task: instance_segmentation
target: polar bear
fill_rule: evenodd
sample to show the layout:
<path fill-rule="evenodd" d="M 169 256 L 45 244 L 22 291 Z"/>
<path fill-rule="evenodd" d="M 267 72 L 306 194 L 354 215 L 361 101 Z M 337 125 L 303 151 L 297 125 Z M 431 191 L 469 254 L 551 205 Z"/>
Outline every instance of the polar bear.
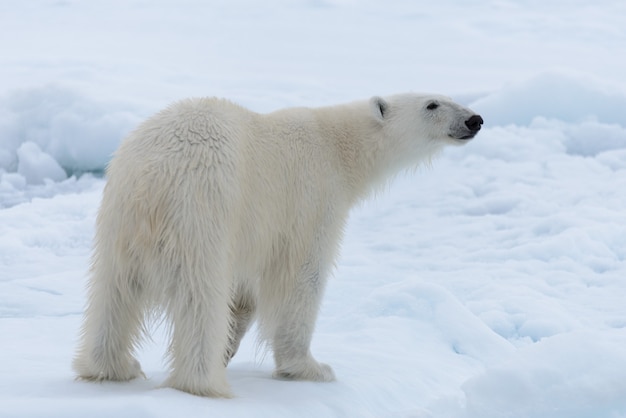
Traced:
<path fill-rule="evenodd" d="M 170 326 L 168 357 L 171 371 L 164 385 L 197 395 L 217 397 L 231 397 L 225 369 L 253 320 L 258 320 L 260 336 L 273 351 L 276 378 L 327 381 L 336 379 L 330 367 L 313 359 L 310 343 L 325 284 L 337 257 L 342 233 L 350 208 L 396 172 L 427 160 L 445 145 L 463 144 L 476 135 L 484 121 L 479 115 L 441 95 L 404 94 L 321 108 L 291 108 L 261 115 L 220 98 L 183 99 L 144 122 L 122 143 L 107 169 L 108 179 L 99 209 L 84 321 L 73 366 L 81 379 L 125 381 L 144 375 L 133 353 L 146 332 L 146 323 L 152 316 L 164 314 Z"/>

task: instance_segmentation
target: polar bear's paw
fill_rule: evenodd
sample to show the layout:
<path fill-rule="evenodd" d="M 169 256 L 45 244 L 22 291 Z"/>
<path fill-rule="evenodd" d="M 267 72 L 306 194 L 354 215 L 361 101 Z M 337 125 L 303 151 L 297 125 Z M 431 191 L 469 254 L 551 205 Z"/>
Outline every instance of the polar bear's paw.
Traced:
<path fill-rule="evenodd" d="M 198 396 L 217 398 L 232 398 L 233 396 L 230 388 L 225 378 L 213 379 L 207 376 L 199 376 L 183 375 L 174 372 L 167 379 L 162 386 L 164 387 L 168 387 Z"/>
<path fill-rule="evenodd" d="M 323 363 L 319 363 L 312 359 L 308 359 L 306 362 L 299 364 L 295 364 L 288 367 L 278 367 L 273 374 L 273 377 L 277 379 L 290 380 L 302 380 L 322 382 L 330 382 L 336 380 L 335 375 L 332 369 L 329 365 Z"/>
<path fill-rule="evenodd" d="M 101 364 L 81 358 L 76 358 L 73 363 L 73 367 L 77 374 L 78 379 L 90 381 L 127 381 L 132 380 L 138 377 L 146 377 L 141 368 L 140 364 L 136 359 L 131 357 L 127 361 Z"/>

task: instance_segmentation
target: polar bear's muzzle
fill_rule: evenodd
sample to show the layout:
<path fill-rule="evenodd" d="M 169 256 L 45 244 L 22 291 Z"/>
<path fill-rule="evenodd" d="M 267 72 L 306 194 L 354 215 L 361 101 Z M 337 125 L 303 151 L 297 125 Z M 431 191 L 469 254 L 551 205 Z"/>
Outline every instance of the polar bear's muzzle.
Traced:
<path fill-rule="evenodd" d="M 479 132 L 484 121 L 480 115 L 475 114 L 464 121 L 464 126 L 460 126 L 457 131 L 450 135 L 452 138 L 460 140 L 467 140 L 471 139 Z"/>

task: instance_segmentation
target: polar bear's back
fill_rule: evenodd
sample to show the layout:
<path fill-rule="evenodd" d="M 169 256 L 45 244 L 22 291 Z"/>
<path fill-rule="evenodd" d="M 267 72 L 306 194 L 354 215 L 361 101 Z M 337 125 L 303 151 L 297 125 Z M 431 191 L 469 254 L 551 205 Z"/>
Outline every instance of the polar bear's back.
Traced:
<path fill-rule="evenodd" d="M 341 190 L 334 181 L 340 173 L 327 168 L 337 156 L 321 143 L 312 113 L 307 109 L 298 109 L 261 116 L 221 98 L 183 99 L 147 120 L 122 143 L 107 172 L 109 179 L 103 198 L 101 214 L 99 231 L 113 231 L 126 245 L 153 246 L 166 236 L 170 243 L 159 243 L 161 247 L 201 249 L 206 242 L 182 242 L 175 237 L 193 237 L 192 231 L 211 231 L 216 236 L 230 233 L 238 244 L 232 251 L 238 255 L 245 254 L 246 260 L 240 259 L 242 265 L 256 266 L 268 255 L 264 253 L 276 246 L 276 242 L 292 242 L 295 246 L 300 239 L 311 239 L 313 231 L 300 231 L 300 236 L 291 238 L 292 231 L 317 225 Z M 146 254 L 145 247 L 137 253 Z"/>
<path fill-rule="evenodd" d="M 182 157 L 192 157 L 204 152 L 225 153 L 235 145 L 238 137 L 251 125 L 251 121 L 256 115 L 244 108 L 224 99 L 210 98 L 194 98 L 178 101 L 153 116 L 140 125 L 122 144 L 116 155 L 122 158 L 130 156 L 137 161 L 152 158 L 162 159 L 166 156 L 178 159 L 177 163 L 194 163 L 193 157 L 188 161 L 179 157 L 178 153 L 183 153 Z"/>
<path fill-rule="evenodd" d="M 199 240 L 193 243 L 194 231 L 212 231 L 217 236 L 222 225 L 228 222 L 229 217 L 236 216 L 236 202 L 241 199 L 241 167 L 245 167 L 244 148 L 247 129 L 255 115 L 245 109 L 225 100 L 203 98 L 179 101 L 153 116 L 142 124 L 123 141 L 107 169 L 107 181 L 98 218 L 98 240 L 109 243 L 115 237 L 119 253 L 163 256 L 152 251 L 167 249 L 185 248 L 189 251 L 203 251 L 206 243 Z"/>

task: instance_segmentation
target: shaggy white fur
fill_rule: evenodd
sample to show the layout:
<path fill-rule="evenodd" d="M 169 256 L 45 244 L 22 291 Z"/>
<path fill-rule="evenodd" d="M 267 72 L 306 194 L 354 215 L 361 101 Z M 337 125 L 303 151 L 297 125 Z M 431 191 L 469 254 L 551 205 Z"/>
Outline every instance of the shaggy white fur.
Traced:
<path fill-rule="evenodd" d="M 391 175 L 428 159 L 445 145 L 464 143 L 478 132 L 483 119 L 443 96 L 407 94 L 317 109 L 292 108 L 265 115 L 254 113 L 225 100 L 209 98 L 181 100 L 145 122 L 123 142 L 107 170 L 108 179 L 98 217 L 92 268 L 80 345 L 73 365 L 79 377 L 90 380 L 129 380 L 143 374 L 134 354 L 149 313 L 164 312 L 172 327 L 169 351 L 171 370 L 166 385 L 197 395 L 223 397 L 232 396 L 224 371 L 253 319 L 258 319 L 261 335 L 275 353 L 276 377 L 329 382 L 335 378 L 332 368 L 313 359 L 309 348 L 325 284 L 337 256 L 344 225 L 351 207 Z"/>

